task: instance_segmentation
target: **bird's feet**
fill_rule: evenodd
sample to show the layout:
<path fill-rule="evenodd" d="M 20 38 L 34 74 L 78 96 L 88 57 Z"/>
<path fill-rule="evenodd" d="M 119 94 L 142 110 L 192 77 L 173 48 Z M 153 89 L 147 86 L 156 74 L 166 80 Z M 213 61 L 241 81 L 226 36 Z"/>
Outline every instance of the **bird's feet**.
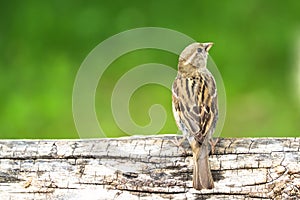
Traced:
<path fill-rule="evenodd" d="M 175 136 L 173 141 L 172 139 L 171 142 L 181 150 L 182 154 L 187 155 L 187 153 L 185 149 L 182 145 L 182 144 L 185 140 L 187 138 L 184 137 L 179 140 L 178 141 L 177 136 Z"/>
<path fill-rule="evenodd" d="M 217 138 L 214 140 L 213 138 L 209 140 L 209 142 L 211 149 L 211 154 L 214 154 L 215 152 L 215 147 L 218 142 L 219 142 L 219 138 Z"/>

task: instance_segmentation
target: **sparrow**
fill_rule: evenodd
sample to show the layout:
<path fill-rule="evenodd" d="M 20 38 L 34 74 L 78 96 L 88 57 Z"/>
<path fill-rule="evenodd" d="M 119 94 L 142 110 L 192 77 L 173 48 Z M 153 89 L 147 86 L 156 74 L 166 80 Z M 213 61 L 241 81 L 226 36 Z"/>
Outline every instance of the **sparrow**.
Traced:
<path fill-rule="evenodd" d="M 210 43 L 193 43 L 186 47 L 179 56 L 178 69 L 177 77 L 175 79 L 172 86 L 172 109 L 177 126 L 182 131 L 184 138 L 187 138 L 192 149 L 193 155 L 193 187 L 198 190 L 205 189 L 211 189 L 214 187 L 214 183 L 210 169 L 208 156 L 210 147 L 213 148 L 212 142 L 212 136 L 215 130 L 218 117 L 217 89 L 215 80 L 213 76 L 207 68 L 208 51 L 212 47 L 213 43 L 209 42 Z"/>

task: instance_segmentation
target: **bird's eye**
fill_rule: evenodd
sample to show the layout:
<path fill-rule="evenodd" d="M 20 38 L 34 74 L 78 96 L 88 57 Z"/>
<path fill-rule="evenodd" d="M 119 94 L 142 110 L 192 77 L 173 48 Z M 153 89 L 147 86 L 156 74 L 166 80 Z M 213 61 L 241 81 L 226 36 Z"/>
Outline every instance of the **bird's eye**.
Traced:
<path fill-rule="evenodd" d="M 197 48 L 197 52 L 200 53 L 202 53 L 202 48 Z"/>

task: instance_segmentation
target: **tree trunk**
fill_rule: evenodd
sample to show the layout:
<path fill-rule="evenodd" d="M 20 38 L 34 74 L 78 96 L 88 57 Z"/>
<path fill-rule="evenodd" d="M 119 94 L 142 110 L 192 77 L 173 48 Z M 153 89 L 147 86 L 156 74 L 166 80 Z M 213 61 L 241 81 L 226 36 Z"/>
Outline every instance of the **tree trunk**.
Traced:
<path fill-rule="evenodd" d="M 180 148 L 174 144 L 175 135 L 164 135 L 160 136 L 153 136 L 127 137 L 115 139 L 69 140 L 0 140 L 0 199 L 100 199 L 204 199 L 208 198 L 215 199 L 300 199 L 300 138 L 220 138 L 214 152 L 210 157 L 210 163 L 215 183 L 215 188 L 211 190 L 204 190 L 198 191 L 192 188 L 192 152 L 186 140 Z M 176 136 L 179 141 L 181 136 Z"/>

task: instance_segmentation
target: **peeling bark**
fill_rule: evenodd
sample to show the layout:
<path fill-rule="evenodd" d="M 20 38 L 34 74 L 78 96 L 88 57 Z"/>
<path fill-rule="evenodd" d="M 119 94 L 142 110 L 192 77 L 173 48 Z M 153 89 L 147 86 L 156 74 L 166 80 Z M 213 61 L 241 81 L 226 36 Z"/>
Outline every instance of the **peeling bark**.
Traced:
<path fill-rule="evenodd" d="M 197 191 L 192 188 L 192 152 L 186 140 L 181 147 L 174 146 L 174 135 L 165 135 L 161 136 L 153 136 L 127 137 L 115 139 L 69 140 L 0 140 L 0 199 L 147 199 L 278 199 L 300 199 L 300 138 L 221 138 L 215 148 L 214 154 L 210 156 L 210 163 L 215 183 L 215 189 Z"/>

